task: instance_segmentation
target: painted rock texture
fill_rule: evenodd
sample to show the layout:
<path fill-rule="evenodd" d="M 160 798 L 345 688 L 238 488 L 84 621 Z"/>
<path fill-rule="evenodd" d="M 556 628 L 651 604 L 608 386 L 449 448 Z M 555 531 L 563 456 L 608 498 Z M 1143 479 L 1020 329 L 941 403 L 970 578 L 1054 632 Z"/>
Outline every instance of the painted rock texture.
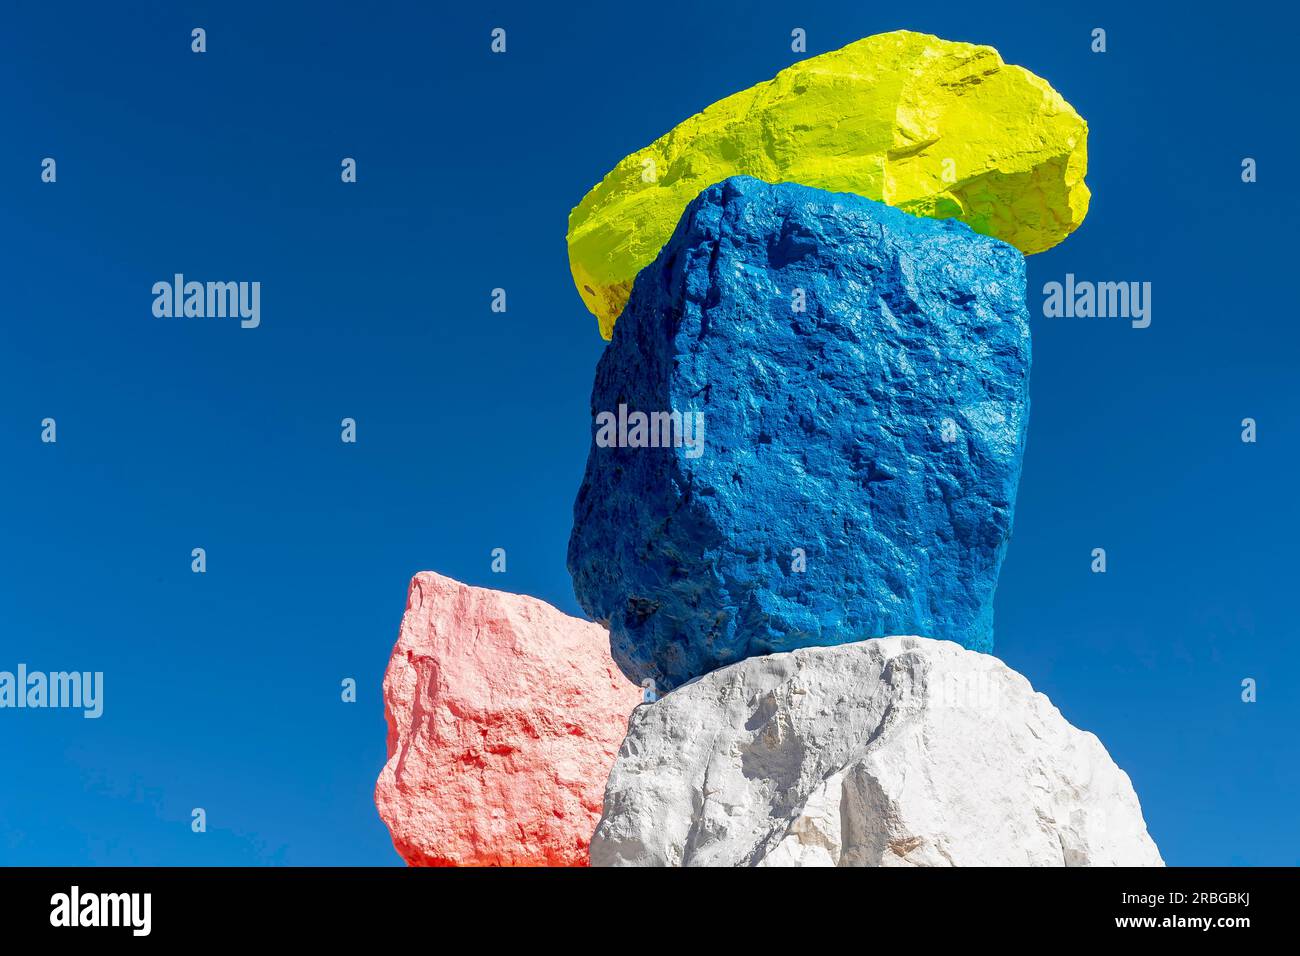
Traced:
<path fill-rule="evenodd" d="M 1006 243 L 974 233 L 963 222 L 916 217 L 862 197 L 739 177 L 706 189 L 690 206 L 657 260 L 639 275 L 630 302 L 598 367 L 592 394 L 593 440 L 577 501 L 568 559 L 578 599 L 591 616 L 608 624 L 614 660 L 635 683 L 650 677 L 663 690 L 746 657 L 902 633 L 922 633 L 984 651 L 992 647 L 992 600 L 1010 531 L 1027 425 L 1030 353 L 1023 256 Z M 633 413 L 674 412 L 699 424 L 679 447 L 637 447 Z M 614 415 L 618 428 L 596 427 Z"/>
<path fill-rule="evenodd" d="M 789 182 L 862 195 L 919 215 L 960 219 L 981 233 L 1000 237 L 1028 255 L 1058 244 L 1083 221 L 1088 209 L 1086 122 L 1046 82 L 1023 68 L 1005 64 L 995 49 L 900 30 L 866 38 L 841 49 L 797 62 L 774 78 L 716 102 L 618 163 L 570 214 L 568 234 L 570 266 L 577 289 L 607 339 L 628 298 L 635 275 L 658 255 L 688 204 L 703 189 L 734 175 L 749 175 L 771 183 Z"/>
<path fill-rule="evenodd" d="M 604 785 L 631 712 L 642 693 L 623 677 L 610 659 L 606 631 L 532 598 L 468 586 L 426 571 L 410 582 L 407 607 L 384 681 L 388 759 L 377 782 L 375 800 L 399 854 L 411 865 L 586 866 L 589 837 L 599 816 Z"/>
<path fill-rule="evenodd" d="M 606 791 L 604 811 L 591 844 L 592 865 L 855 866 L 1163 866 L 1128 776 L 1116 766 L 1095 736 L 1072 727 L 1046 697 L 997 659 L 923 637 L 890 638 L 751 659 L 708 675 L 634 712 Z"/>

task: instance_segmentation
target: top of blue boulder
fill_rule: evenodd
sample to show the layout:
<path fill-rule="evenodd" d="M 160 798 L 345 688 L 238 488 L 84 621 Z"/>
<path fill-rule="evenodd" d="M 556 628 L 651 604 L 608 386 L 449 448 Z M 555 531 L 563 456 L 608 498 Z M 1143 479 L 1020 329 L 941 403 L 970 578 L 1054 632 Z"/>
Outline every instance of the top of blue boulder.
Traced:
<path fill-rule="evenodd" d="M 668 688 L 746 656 L 902 633 L 949 639 L 979 651 L 992 648 L 992 597 L 1011 527 L 1027 422 L 1030 351 L 1023 258 L 1013 247 L 952 220 L 922 219 L 859 196 L 736 176 L 706 189 L 691 203 L 657 259 L 641 272 L 598 367 L 592 395 L 593 441 L 576 508 L 568 561 L 578 598 L 590 615 L 609 624 L 613 656 L 630 678 Z"/>

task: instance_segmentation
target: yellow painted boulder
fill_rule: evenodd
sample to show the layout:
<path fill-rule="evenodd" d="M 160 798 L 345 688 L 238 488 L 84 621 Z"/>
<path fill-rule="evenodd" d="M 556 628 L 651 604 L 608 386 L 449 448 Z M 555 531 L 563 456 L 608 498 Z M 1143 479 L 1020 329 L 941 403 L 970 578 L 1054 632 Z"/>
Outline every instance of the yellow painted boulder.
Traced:
<path fill-rule="evenodd" d="M 714 103 L 622 161 L 585 196 L 569 217 L 568 250 L 576 287 L 608 340 L 638 271 L 654 259 L 671 234 L 687 204 L 705 188 L 731 176 L 743 173 L 771 183 L 794 182 L 827 190 L 857 193 L 924 217 L 961 219 L 976 231 L 1005 240 L 1027 254 L 1049 249 L 1078 227 L 1088 210 L 1089 192 L 1085 184 L 1087 124 L 1043 79 L 1020 67 L 1005 64 L 995 49 L 899 30 L 860 40 L 839 50 L 801 61 L 769 80 Z"/>

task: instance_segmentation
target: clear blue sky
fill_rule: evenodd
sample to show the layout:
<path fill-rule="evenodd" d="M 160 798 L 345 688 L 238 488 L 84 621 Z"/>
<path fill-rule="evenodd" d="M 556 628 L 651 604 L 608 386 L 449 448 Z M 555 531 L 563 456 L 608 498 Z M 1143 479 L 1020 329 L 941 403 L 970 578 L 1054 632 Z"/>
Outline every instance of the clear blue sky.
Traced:
<path fill-rule="evenodd" d="M 568 211 L 614 162 L 717 98 L 770 76 L 792 61 L 790 29 L 807 29 L 810 55 L 903 27 L 988 44 L 1049 80 L 1090 122 L 1091 214 L 1066 243 L 1028 261 L 1034 352 L 1030 432 L 1015 531 L 997 600 L 996 652 L 1102 742 L 1134 781 L 1152 834 L 1170 864 L 1300 863 L 1295 540 L 1297 322 L 1293 303 L 1296 133 L 1291 92 L 1293 16 L 1138 12 L 1133 4 L 821 3 L 491 4 L 473 13 L 432 4 L 24 3 L 0 13 L 0 477 L 0 668 L 104 670 L 106 714 L 0 710 L 0 864 L 399 864 L 370 796 L 385 755 L 380 685 L 412 573 L 422 569 L 537 596 L 578 614 L 563 558 L 589 439 L 588 394 L 602 343 L 570 282 L 564 239 Z M 153 318 L 151 285 L 173 275 L 262 281 L 262 326 Z M 1041 317 L 1041 285 L 1069 271 L 1084 279 L 1152 281 L 1153 324 Z M 488 53 L 493 26 L 508 29 L 508 54 Z M 490 549 L 508 548 L 508 574 L 490 574 Z M 1241 157 L 1259 159 L 1259 183 L 1240 182 Z M 358 159 L 359 183 L 339 182 L 342 157 Z M 191 548 L 207 548 L 208 574 L 190 573 Z M 358 444 L 339 442 L 342 417 L 358 420 Z M 1094 26 L 1108 29 L 1109 53 L 1089 52 Z M 1239 441 L 1244 416 L 1259 420 L 1258 444 Z M 490 290 L 508 289 L 508 314 L 489 311 Z M 189 52 L 193 26 L 207 28 L 208 53 Z M 359 703 L 340 702 L 340 679 L 357 679 Z M 1108 573 L 1089 573 L 1092 548 L 1108 550 Z M 58 420 L 58 444 L 40 443 L 42 418 Z M 39 182 L 44 156 L 58 159 L 58 183 Z M 208 833 L 190 832 L 192 807 L 207 809 Z M 1258 680 L 1258 703 L 1240 702 L 1242 678 Z"/>

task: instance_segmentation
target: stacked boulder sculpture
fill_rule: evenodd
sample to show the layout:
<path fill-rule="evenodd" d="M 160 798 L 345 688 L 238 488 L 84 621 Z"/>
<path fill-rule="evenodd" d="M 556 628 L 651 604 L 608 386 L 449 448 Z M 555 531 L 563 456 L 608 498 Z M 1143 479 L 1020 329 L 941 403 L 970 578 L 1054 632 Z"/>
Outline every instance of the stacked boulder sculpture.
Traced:
<path fill-rule="evenodd" d="M 1028 426 L 1030 353 L 1024 256 L 1060 243 L 1086 216 L 1086 123 L 1046 82 L 984 47 L 903 31 L 863 39 L 717 102 L 619 163 L 570 214 L 568 244 L 573 281 L 608 342 L 591 393 L 592 440 L 566 558 L 579 602 L 596 623 L 578 621 L 535 601 L 418 575 L 384 686 L 391 734 L 376 797 L 400 853 L 410 864 L 603 865 L 1162 865 L 1129 780 L 1093 735 L 1077 730 L 1026 680 L 993 657 L 993 595 L 1010 538 Z"/>

